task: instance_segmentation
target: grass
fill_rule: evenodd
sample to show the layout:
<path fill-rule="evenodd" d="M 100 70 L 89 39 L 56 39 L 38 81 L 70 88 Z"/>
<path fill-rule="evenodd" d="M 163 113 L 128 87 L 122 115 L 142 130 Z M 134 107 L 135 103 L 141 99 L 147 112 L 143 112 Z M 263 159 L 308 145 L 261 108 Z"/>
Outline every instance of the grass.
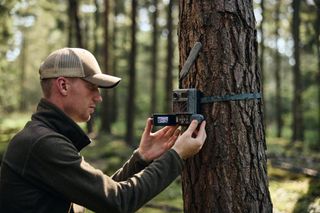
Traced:
<path fill-rule="evenodd" d="M 306 193 L 309 186 L 309 178 L 308 178 L 287 172 L 280 169 L 273 168 L 270 166 L 268 166 L 269 184 L 269 188 L 274 209 L 274 213 L 289 213 L 294 211 L 296 203 L 297 203 L 298 199 Z"/>

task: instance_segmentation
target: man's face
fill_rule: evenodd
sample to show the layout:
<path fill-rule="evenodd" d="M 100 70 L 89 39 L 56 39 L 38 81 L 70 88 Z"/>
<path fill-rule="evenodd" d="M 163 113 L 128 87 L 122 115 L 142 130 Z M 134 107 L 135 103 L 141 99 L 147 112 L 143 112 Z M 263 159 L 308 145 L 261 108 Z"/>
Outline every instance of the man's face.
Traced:
<path fill-rule="evenodd" d="M 96 104 L 102 101 L 102 96 L 101 98 L 100 92 L 97 86 L 79 78 L 69 79 L 68 81 L 69 87 L 64 109 L 65 113 L 69 115 L 75 122 L 85 122 L 89 120 L 91 115 L 94 111 L 96 107 Z"/>

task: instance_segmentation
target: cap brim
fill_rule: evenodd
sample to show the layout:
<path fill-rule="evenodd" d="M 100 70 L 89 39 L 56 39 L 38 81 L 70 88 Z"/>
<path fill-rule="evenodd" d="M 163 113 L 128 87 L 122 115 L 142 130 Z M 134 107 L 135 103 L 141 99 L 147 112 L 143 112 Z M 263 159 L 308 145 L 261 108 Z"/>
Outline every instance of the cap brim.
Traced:
<path fill-rule="evenodd" d="M 122 79 L 114 76 L 113 76 L 105 74 L 95 74 L 92 76 L 84 77 L 83 79 L 91 83 L 96 85 L 101 88 L 112 88 L 118 85 L 118 84 L 121 80 Z"/>

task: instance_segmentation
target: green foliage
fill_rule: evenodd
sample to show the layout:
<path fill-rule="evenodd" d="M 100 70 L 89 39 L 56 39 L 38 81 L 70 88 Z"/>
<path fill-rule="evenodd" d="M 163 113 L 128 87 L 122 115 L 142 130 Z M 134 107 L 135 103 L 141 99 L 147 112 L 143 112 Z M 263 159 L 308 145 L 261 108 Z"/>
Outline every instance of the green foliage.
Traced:
<path fill-rule="evenodd" d="M 29 120 L 30 116 L 31 115 L 23 114 L 18 113 L 20 114 L 15 113 L 8 115 L 5 116 L 4 114 L 0 113 L 0 162 L 1 164 L 2 157 L 7 147 L 8 143 L 13 136 L 24 127 L 25 123 Z"/>

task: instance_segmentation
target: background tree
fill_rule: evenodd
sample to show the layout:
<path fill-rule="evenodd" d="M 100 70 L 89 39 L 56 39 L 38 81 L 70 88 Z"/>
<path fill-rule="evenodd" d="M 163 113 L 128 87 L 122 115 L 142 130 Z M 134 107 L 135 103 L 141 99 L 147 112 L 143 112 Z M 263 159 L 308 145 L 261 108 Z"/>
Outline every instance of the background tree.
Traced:
<path fill-rule="evenodd" d="M 76 47 L 83 48 L 83 44 L 82 33 L 80 24 L 79 9 L 79 1 L 75 0 L 69 0 L 69 27 L 68 42 L 68 46 L 71 47 Z M 74 38 L 76 39 L 74 42 Z"/>
<path fill-rule="evenodd" d="M 118 55 L 116 54 L 119 50 L 118 49 L 118 36 L 119 36 L 117 19 L 122 7 L 123 7 L 123 2 L 118 1 L 114 0 L 116 1 L 113 1 L 113 14 L 112 39 L 112 70 L 115 76 L 118 76 L 118 65 L 117 67 L 118 59 Z M 116 122 L 118 118 L 119 109 L 118 102 L 118 95 L 117 88 L 114 88 L 113 91 L 112 95 L 111 107 L 113 110 L 113 112 L 111 116 L 112 118 L 112 123 Z"/>
<path fill-rule="evenodd" d="M 202 109 L 207 121 L 207 140 L 200 154 L 191 159 L 187 160 L 182 176 L 184 204 L 184 211 L 193 213 L 200 212 L 272 212 L 272 205 L 268 189 L 267 167 L 265 150 L 266 146 L 264 131 L 262 104 L 261 100 L 241 100 L 235 101 L 219 102 L 202 106 Z M 201 54 L 189 76 L 182 84 L 183 88 L 197 88 L 207 96 L 221 96 L 233 94 L 252 93 L 261 92 L 261 79 L 258 61 L 255 22 L 252 3 L 240 1 L 205 1 L 180 1 L 179 30 L 180 67 L 184 62 L 191 48 L 196 41 L 202 42 L 203 46 Z"/>
<path fill-rule="evenodd" d="M 151 72 L 151 100 L 150 113 L 156 112 L 156 108 L 157 104 L 156 99 L 157 101 L 157 76 L 158 68 L 157 64 L 158 60 L 158 23 L 157 25 L 158 17 L 158 0 L 154 0 L 152 1 L 153 11 L 152 24 L 153 28 L 152 35 L 152 44 L 151 65 L 152 63 Z"/>
<path fill-rule="evenodd" d="M 104 90 L 102 93 L 103 100 L 102 104 L 101 115 L 101 131 L 108 133 L 112 132 L 111 131 L 112 115 L 112 113 L 113 115 L 111 102 L 112 92 L 111 90 Z M 110 5 L 109 0 L 104 0 L 104 28 L 103 26 L 104 32 L 104 41 L 103 45 L 104 45 L 103 51 L 103 55 L 104 71 L 107 74 L 113 74 L 110 70 L 109 62 L 110 58 L 109 43 L 109 21 Z"/>
<path fill-rule="evenodd" d="M 20 88 L 19 109 L 20 111 L 24 111 L 27 109 L 25 93 L 26 77 L 26 69 L 27 53 L 26 55 L 27 49 L 27 41 L 25 37 L 23 37 L 22 40 L 22 45 L 20 59 L 21 68 L 20 73 L 20 80 L 19 84 Z"/>
<path fill-rule="evenodd" d="M 173 17 L 172 13 L 174 4 L 174 0 L 169 0 L 169 2 L 167 8 L 167 33 L 168 31 L 167 38 L 167 51 L 166 66 L 167 64 L 166 71 L 165 90 L 164 111 L 165 112 L 171 112 L 171 106 L 172 100 L 171 95 L 172 97 L 173 82 L 172 84 L 173 78 L 173 69 L 174 51 L 173 30 Z"/>
<path fill-rule="evenodd" d="M 293 12 L 292 25 L 292 33 L 294 44 L 294 55 L 293 76 L 293 80 L 294 78 L 293 85 L 294 89 L 293 94 L 293 99 L 292 108 L 293 112 L 292 129 L 292 142 L 299 141 L 303 141 L 304 135 L 303 115 L 302 102 L 302 93 L 303 91 L 301 78 L 300 61 L 300 29 L 299 31 L 300 25 L 300 6 L 301 0 L 293 0 L 292 3 Z"/>
<path fill-rule="evenodd" d="M 318 66 L 317 65 L 318 71 L 317 81 L 318 85 L 318 122 L 318 140 L 320 143 L 320 0 L 315 0 L 316 5 L 317 9 L 317 17 L 315 23 L 315 30 L 316 34 L 315 38 L 316 42 L 316 50 L 318 58 L 317 62 Z"/>
<path fill-rule="evenodd" d="M 135 100 L 136 78 L 136 64 L 137 44 L 136 37 L 137 25 L 136 21 L 137 7 L 137 0 L 131 0 L 131 22 L 132 20 L 131 27 L 131 46 L 129 62 L 129 84 L 128 88 L 127 107 L 127 111 L 126 116 L 127 114 L 126 131 L 126 140 L 129 145 L 133 145 L 134 141 L 134 129 L 135 107 Z"/>
<path fill-rule="evenodd" d="M 281 137 L 282 135 L 282 128 L 283 124 L 282 115 L 282 107 L 281 86 L 281 58 L 278 44 L 280 36 L 279 34 L 280 26 L 280 18 L 281 0 L 278 0 L 276 5 L 275 16 L 275 53 L 274 57 L 275 65 L 275 73 L 276 89 L 275 87 L 276 95 L 275 99 L 276 103 L 276 133 L 277 137 Z"/>

